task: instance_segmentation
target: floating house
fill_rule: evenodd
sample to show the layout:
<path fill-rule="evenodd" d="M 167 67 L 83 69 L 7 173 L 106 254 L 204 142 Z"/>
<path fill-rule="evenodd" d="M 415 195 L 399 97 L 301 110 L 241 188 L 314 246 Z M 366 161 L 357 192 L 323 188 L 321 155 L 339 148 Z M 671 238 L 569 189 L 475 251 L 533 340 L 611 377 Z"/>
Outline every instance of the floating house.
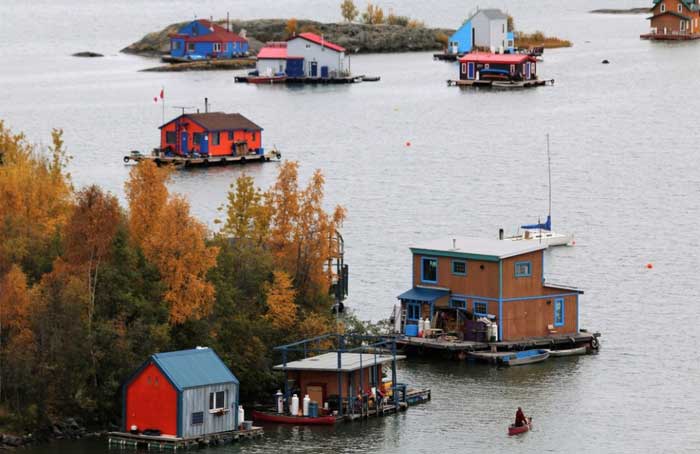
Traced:
<path fill-rule="evenodd" d="M 287 72 L 288 77 L 331 78 L 336 78 L 349 76 L 349 57 L 345 55 L 346 50 L 342 47 L 326 40 L 322 36 L 312 33 L 302 33 L 291 38 L 287 42 L 288 63 Z M 301 63 L 301 71 L 295 66 L 290 69 L 289 64 L 291 60 L 289 56 L 293 56 L 295 61 L 293 65 L 298 65 L 299 56 L 303 59 Z"/>
<path fill-rule="evenodd" d="M 256 68 L 260 76 L 269 76 L 282 75 L 290 77 L 304 77 L 304 57 L 291 55 L 288 54 L 287 42 L 270 42 L 258 52 Z"/>
<path fill-rule="evenodd" d="M 170 54 L 171 58 L 194 59 L 202 59 L 211 58 L 224 59 L 244 56 L 248 53 L 249 45 L 246 39 L 211 21 L 203 19 L 198 19 L 186 25 L 170 36 Z"/>
<path fill-rule="evenodd" d="M 449 39 L 447 53 L 453 55 L 462 55 L 475 50 L 485 50 L 493 52 L 514 52 L 514 32 L 508 30 L 508 15 L 497 9 L 477 9 Z"/>
<path fill-rule="evenodd" d="M 250 154 L 258 156 L 264 156 L 264 150 L 262 146 L 262 128 L 244 116 L 238 113 L 207 112 L 203 113 L 186 113 L 171 120 L 160 127 L 161 133 L 160 148 L 165 151 L 165 155 L 189 156 L 194 154 L 200 156 L 218 157 L 231 156 L 244 157 Z"/>
<path fill-rule="evenodd" d="M 241 422 L 238 415 L 239 391 L 239 382 L 212 349 L 199 347 L 195 349 L 154 354 L 128 379 L 123 388 L 123 434 L 142 434 L 146 436 L 166 436 L 188 439 L 235 431 Z"/>
<path fill-rule="evenodd" d="M 495 80 L 518 81 L 524 81 L 537 80 L 537 66 L 535 57 L 525 54 L 501 54 L 474 52 L 465 55 L 459 59 L 460 75 L 460 80 L 465 81 L 483 80 L 488 79 Z"/>
<path fill-rule="evenodd" d="M 412 288 L 398 296 L 400 303 L 400 318 L 397 322 L 400 331 L 410 336 L 418 335 L 418 326 L 422 326 L 423 330 L 436 328 L 440 320 L 437 316 L 441 310 L 459 312 L 458 320 L 488 320 L 497 327 L 494 341 L 513 341 L 555 335 L 563 337 L 579 333 L 579 297 L 583 292 L 575 288 L 552 284 L 546 281 L 544 275 L 545 245 L 502 241 L 494 239 L 478 239 L 462 237 L 428 242 L 411 248 L 413 277 Z M 465 331 L 465 324 L 455 331 Z"/>
<path fill-rule="evenodd" d="M 649 17 L 651 29 L 650 33 L 640 36 L 645 39 L 662 40 L 683 40 L 696 39 L 700 38 L 700 0 L 654 0 L 654 4 L 651 10 L 652 16 Z"/>

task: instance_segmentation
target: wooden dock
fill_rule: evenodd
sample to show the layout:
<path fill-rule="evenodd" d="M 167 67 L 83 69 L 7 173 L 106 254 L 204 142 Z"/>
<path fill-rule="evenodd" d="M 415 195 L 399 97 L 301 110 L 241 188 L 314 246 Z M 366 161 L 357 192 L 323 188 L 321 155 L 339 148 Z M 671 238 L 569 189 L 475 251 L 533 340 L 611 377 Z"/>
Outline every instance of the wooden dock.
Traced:
<path fill-rule="evenodd" d="M 245 430 L 231 431 L 212 434 L 194 437 L 183 438 L 170 436 L 148 436 L 140 434 L 133 434 L 125 432 L 110 432 L 108 435 L 108 444 L 109 448 L 133 449 L 143 449 L 161 451 L 174 451 L 226 444 L 238 441 L 262 437 L 264 432 L 262 427 L 253 426 L 251 429 Z"/>
<path fill-rule="evenodd" d="M 700 39 L 700 34 L 689 34 L 691 33 L 683 34 L 673 34 L 653 33 L 641 34 L 640 37 L 642 39 L 648 40 L 665 41 L 680 41 L 693 40 Z"/>
<path fill-rule="evenodd" d="M 451 358 L 462 359 L 470 358 L 488 359 L 511 352 L 537 348 L 569 348 L 587 345 L 592 350 L 598 350 L 600 333 L 581 332 L 571 335 L 553 335 L 542 337 L 531 338 L 515 341 L 489 342 L 480 342 L 456 340 L 448 336 L 442 336 L 435 338 L 425 338 L 401 336 L 396 339 L 397 345 L 401 346 L 405 354 L 438 354 L 449 359 Z"/>
<path fill-rule="evenodd" d="M 155 149 L 150 155 L 147 155 L 133 150 L 130 154 L 123 157 L 124 164 L 131 161 L 138 162 L 145 160 L 153 161 L 158 166 L 193 167 L 203 167 L 233 164 L 244 164 L 250 162 L 264 162 L 281 159 L 281 154 L 278 150 L 274 149 L 273 150 L 260 154 L 251 153 L 239 155 L 213 156 L 194 155 L 190 156 L 167 155 Z"/>
<path fill-rule="evenodd" d="M 515 81 L 481 80 L 447 80 L 448 87 L 449 86 L 480 88 L 516 89 L 527 88 L 549 85 L 554 85 L 554 79 L 535 79 L 537 80 Z"/>
<path fill-rule="evenodd" d="M 370 81 L 375 78 L 370 78 L 363 75 L 358 76 L 336 77 L 329 77 L 325 78 L 321 77 L 286 77 L 286 79 L 277 81 L 273 84 L 284 84 L 293 85 L 304 84 L 323 85 L 346 84 L 358 83 L 363 82 L 366 77 Z M 249 76 L 236 76 L 233 80 L 237 83 L 249 83 Z M 259 84 L 262 85 L 271 85 L 269 84 Z"/>

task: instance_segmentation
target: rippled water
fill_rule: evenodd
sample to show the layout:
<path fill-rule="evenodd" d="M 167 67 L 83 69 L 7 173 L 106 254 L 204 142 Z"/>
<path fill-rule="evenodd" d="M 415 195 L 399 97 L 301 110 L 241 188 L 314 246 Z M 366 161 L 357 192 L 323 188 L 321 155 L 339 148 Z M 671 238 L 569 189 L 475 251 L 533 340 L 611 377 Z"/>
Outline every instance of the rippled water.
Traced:
<path fill-rule="evenodd" d="M 350 305 L 364 318 L 386 318 L 396 295 L 410 286 L 409 244 L 432 237 L 458 234 L 494 236 L 501 225 L 507 230 L 546 215 L 545 132 L 552 136 L 555 226 L 576 233 L 576 247 L 548 251 L 547 272 L 550 280 L 582 287 L 581 326 L 603 332 L 603 351 L 598 355 L 505 370 L 474 364 L 407 362 L 400 370 L 402 380 L 432 387 L 433 401 L 394 417 L 329 429 L 268 427 L 264 441 L 211 450 L 215 452 L 268 452 L 281 449 L 320 452 L 598 452 L 697 452 L 700 448 L 699 283 L 700 161 L 697 156 L 698 102 L 694 94 L 700 91 L 700 43 L 657 44 L 638 40 L 647 27 L 644 15 L 602 16 L 587 14 L 589 9 L 611 6 L 607 1 L 506 0 L 482 5 L 509 9 L 521 30 L 541 29 L 573 40 L 574 48 L 547 52 L 539 75 L 557 80 L 555 86 L 520 92 L 463 91 L 445 86 L 445 79 L 456 77 L 456 65 L 432 61 L 429 53 L 353 56 L 352 65 L 355 72 L 382 76 L 381 83 L 331 87 L 259 87 L 234 84 L 232 72 L 158 74 L 137 72 L 156 61 L 117 53 L 120 48 L 164 24 L 198 15 L 253 17 L 291 16 L 336 20 L 338 3 L 321 0 L 231 2 L 152 1 L 3 0 L 0 4 L 0 116 L 35 141 L 46 141 L 51 127 L 63 127 L 74 159 L 70 167 L 77 185 L 98 183 L 120 195 L 128 170 L 120 161 L 126 151 L 154 147 L 162 111 L 151 100 L 164 85 L 168 105 L 200 106 L 207 95 L 216 110 L 239 111 L 265 127 L 264 144 L 276 144 L 288 159 L 299 160 L 304 178 L 320 167 L 326 175 L 328 204 L 343 203 L 350 213 L 344 230 L 351 272 Z M 229 184 L 245 170 L 264 188 L 276 177 L 277 165 L 273 164 L 176 173 L 171 189 L 189 196 L 195 213 L 212 225 Z M 383 4 L 425 20 L 429 25 L 456 26 L 473 5 L 454 0 L 434 2 L 396 1 Z M 517 404 L 534 415 L 536 430 L 519 439 L 503 436 Z M 103 442 L 78 442 L 38 448 L 38 452 L 105 452 Z M 74 59 L 68 54 L 87 49 L 105 53 L 104 59 Z M 640 6 L 640 2 L 620 1 L 613 6 Z"/>

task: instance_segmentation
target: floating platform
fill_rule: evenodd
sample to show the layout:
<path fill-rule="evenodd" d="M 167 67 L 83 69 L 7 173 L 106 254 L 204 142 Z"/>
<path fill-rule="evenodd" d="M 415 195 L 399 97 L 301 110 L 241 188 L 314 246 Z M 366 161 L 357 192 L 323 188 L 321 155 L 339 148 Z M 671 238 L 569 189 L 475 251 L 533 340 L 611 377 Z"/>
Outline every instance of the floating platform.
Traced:
<path fill-rule="evenodd" d="M 680 41 L 695 40 L 700 39 L 700 34 L 671 34 L 651 33 L 639 35 L 641 39 L 659 41 Z"/>
<path fill-rule="evenodd" d="M 443 53 L 439 53 L 437 54 L 433 54 L 433 59 L 439 61 L 455 61 L 459 58 L 463 56 L 465 54 L 453 54 Z"/>
<path fill-rule="evenodd" d="M 108 435 L 108 446 L 111 448 L 134 449 L 142 449 L 162 451 L 175 451 L 230 443 L 247 439 L 258 438 L 263 436 L 264 432 L 262 427 L 253 426 L 251 429 L 234 431 L 223 432 L 187 438 L 168 436 L 150 436 L 139 434 L 133 434 L 125 432 L 110 432 Z"/>
<path fill-rule="evenodd" d="M 579 332 L 571 335 L 553 335 L 542 337 L 530 338 L 516 341 L 486 342 L 452 340 L 448 337 L 444 336 L 436 338 L 425 338 L 401 336 L 396 338 L 397 345 L 401 347 L 405 354 L 437 354 L 449 358 L 464 359 L 468 358 L 479 359 L 495 362 L 502 356 L 506 356 L 516 351 L 540 348 L 554 349 L 586 346 L 589 351 L 596 351 L 599 347 L 599 341 L 600 333 Z"/>
<path fill-rule="evenodd" d="M 448 80 L 447 82 L 448 86 L 469 87 L 474 87 L 513 89 L 528 88 L 548 85 L 554 85 L 554 79 L 536 79 L 538 80 L 516 81 L 481 80 Z"/>
<path fill-rule="evenodd" d="M 274 84 L 312 84 L 316 85 L 347 84 L 357 83 L 365 81 L 366 77 L 370 81 L 375 78 L 362 75 L 358 76 L 336 77 L 321 78 L 323 77 L 287 77 L 283 79 L 275 79 Z M 260 76 L 236 76 L 233 80 L 237 83 L 252 83 L 255 81 L 259 84 L 258 80 Z"/>
<path fill-rule="evenodd" d="M 275 149 L 261 154 L 254 153 L 250 153 L 242 155 L 208 156 L 197 155 L 191 156 L 166 155 L 155 150 L 149 155 L 144 154 L 137 151 L 133 151 L 128 155 L 123 156 L 124 163 L 128 163 L 131 161 L 138 162 L 146 160 L 154 162 L 156 165 L 161 166 L 167 165 L 186 168 L 195 167 L 202 167 L 233 164 L 244 164 L 250 162 L 264 162 L 281 159 L 281 154 L 278 150 Z"/>

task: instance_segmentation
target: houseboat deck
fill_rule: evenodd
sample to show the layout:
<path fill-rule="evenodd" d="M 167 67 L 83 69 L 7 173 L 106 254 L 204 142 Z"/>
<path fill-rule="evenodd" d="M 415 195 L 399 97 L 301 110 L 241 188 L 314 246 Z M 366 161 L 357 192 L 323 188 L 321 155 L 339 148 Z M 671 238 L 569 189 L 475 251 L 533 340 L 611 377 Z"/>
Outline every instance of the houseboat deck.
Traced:
<path fill-rule="evenodd" d="M 135 449 L 144 448 L 148 450 L 162 450 L 174 451 L 218 444 L 225 444 L 246 439 L 261 437 L 264 435 L 263 428 L 254 426 L 251 429 L 223 432 L 194 437 L 152 436 L 122 432 L 110 432 L 108 435 L 108 446 L 111 448 L 118 448 Z"/>
<path fill-rule="evenodd" d="M 651 40 L 666 41 L 678 41 L 693 40 L 700 39 L 700 34 L 674 34 L 666 33 L 668 34 L 658 33 L 649 33 L 640 35 L 641 39 Z"/>
<path fill-rule="evenodd" d="M 462 358 L 471 357 L 483 357 L 486 353 L 489 358 L 507 354 L 509 352 L 535 348 L 562 346 L 574 346 L 591 345 L 594 350 L 593 344 L 598 345 L 598 340 L 600 333 L 581 332 L 571 335 L 551 335 L 543 337 L 536 337 L 516 341 L 486 342 L 452 340 L 444 335 L 436 338 L 425 338 L 401 336 L 396 338 L 397 345 L 401 346 L 406 354 L 413 353 L 426 354 L 432 352 L 441 352 L 450 357 L 455 356 Z"/>
<path fill-rule="evenodd" d="M 133 161 L 137 163 L 144 160 L 148 160 L 153 162 L 159 166 L 166 165 L 186 167 L 202 167 L 218 165 L 239 164 L 244 164 L 248 162 L 263 162 L 281 159 L 281 153 L 276 149 L 260 154 L 250 154 L 234 156 L 188 156 L 166 155 L 154 152 L 148 155 L 138 152 L 133 152 L 123 157 L 124 164 Z"/>
<path fill-rule="evenodd" d="M 548 85 L 554 85 L 554 79 L 536 79 L 538 80 L 516 81 L 479 80 L 448 80 L 447 82 L 448 86 L 469 87 L 480 88 L 478 87 L 491 88 L 502 88 L 506 89 L 523 88 L 528 88 Z"/>
<path fill-rule="evenodd" d="M 432 55 L 434 60 L 443 61 L 455 61 L 463 55 L 464 54 L 457 54 L 441 53 L 437 53 Z"/>
<path fill-rule="evenodd" d="M 322 84 L 326 85 L 331 84 L 347 84 L 363 82 L 363 80 L 368 76 L 360 75 L 359 76 L 337 77 L 287 77 L 283 80 L 277 81 L 277 83 L 294 84 Z M 236 76 L 233 80 L 237 83 L 248 83 L 251 77 L 247 76 Z"/>

